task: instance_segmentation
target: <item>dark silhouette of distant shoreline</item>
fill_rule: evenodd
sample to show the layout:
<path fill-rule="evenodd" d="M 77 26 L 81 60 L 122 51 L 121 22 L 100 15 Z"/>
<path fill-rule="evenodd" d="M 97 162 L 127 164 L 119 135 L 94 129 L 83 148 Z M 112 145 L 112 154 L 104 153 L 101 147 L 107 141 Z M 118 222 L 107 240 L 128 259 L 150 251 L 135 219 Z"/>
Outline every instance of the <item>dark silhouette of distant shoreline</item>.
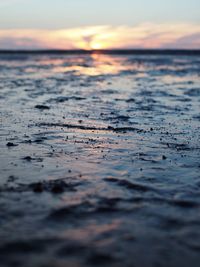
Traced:
<path fill-rule="evenodd" d="M 37 55 L 41 54 L 46 55 L 50 54 L 61 55 L 72 55 L 70 54 L 76 55 L 80 54 L 84 55 L 97 54 L 118 55 L 189 55 L 193 56 L 198 55 L 200 55 L 200 49 L 123 49 L 103 50 L 59 50 L 55 49 L 47 50 L 43 49 L 39 50 L 12 50 L 0 49 L 0 55 L 5 54 L 26 54 Z"/>

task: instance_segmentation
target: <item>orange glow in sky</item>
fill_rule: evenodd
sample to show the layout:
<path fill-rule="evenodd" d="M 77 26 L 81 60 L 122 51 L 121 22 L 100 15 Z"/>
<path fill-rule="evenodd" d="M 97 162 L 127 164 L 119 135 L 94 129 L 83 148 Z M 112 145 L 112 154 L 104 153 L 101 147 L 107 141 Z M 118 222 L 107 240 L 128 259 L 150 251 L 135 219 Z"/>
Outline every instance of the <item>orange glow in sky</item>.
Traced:
<path fill-rule="evenodd" d="M 88 50 L 99 49 L 137 48 L 192 48 L 190 49 L 200 48 L 200 25 L 194 24 L 159 24 L 145 23 L 133 27 L 127 26 L 111 26 L 107 25 L 99 26 L 92 26 L 76 28 L 53 30 L 15 29 L 10 29 L 0 30 L 0 49 L 84 49 Z"/>

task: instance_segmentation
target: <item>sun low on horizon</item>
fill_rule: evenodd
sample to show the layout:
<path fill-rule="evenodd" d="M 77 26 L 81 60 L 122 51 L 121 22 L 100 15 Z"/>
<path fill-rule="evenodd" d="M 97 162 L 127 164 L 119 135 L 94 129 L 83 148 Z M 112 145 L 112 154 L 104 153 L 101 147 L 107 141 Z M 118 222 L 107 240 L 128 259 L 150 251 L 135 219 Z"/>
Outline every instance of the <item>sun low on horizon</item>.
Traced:
<path fill-rule="evenodd" d="M 51 1 L 43 0 L 42 2 L 38 0 L 0 0 L 0 49 L 80 49 L 91 50 L 110 49 L 153 48 L 200 49 L 200 2 L 195 0 L 188 1 L 184 0 L 170 0 L 162 4 L 157 0 L 148 1 L 143 0 L 139 2 L 134 0 L 129 0 L 109 1 L 75 0 L 63 1 L 65 0 Z"/>

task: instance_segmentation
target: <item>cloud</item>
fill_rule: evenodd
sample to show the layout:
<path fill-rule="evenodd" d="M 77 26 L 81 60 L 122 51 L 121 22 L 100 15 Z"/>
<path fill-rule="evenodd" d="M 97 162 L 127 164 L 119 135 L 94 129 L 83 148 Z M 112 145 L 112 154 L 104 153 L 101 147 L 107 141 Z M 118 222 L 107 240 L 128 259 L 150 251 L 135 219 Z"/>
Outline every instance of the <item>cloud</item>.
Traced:
<path fill-rule="evenodd" d="M 127 26 L 121 26 L 115 27 L 107 25 L 99 26 L 92 26 L 76 28 L 55 30 L 19 29 L 4 30 L 0 30 L 0 49 L 106 49 L 129 48 L 193 48 L 191 49 L 200 48 L 200 25 L 192 24 L 161 24 L 145 23 L 133 27 Z"/>
<path fill-rule="evenodd" d="M 184 36 L 180 38 L 179 38 L 174 42 L 167 44 L 166 45 L 167 48 L 171 48 L 176 47 L 183 48 L 187 47 L 194 48 L 192 49 L 199 48 L 200 50 L 200 32 L 198 33 L 197 33 L 189 35 Z"/>
<path fill-rule="evenodd" d="M 0 38 L 0 49 L 3 48 L 12 50 L 13 49 L 22 49 L 20 48 L 27 49 L 39 49 L 41 48 L 41 44 L 36 40 L 31 38 L 24 37 L 26 38 L 16 38 L 8 37 L 6 38 Z"/>

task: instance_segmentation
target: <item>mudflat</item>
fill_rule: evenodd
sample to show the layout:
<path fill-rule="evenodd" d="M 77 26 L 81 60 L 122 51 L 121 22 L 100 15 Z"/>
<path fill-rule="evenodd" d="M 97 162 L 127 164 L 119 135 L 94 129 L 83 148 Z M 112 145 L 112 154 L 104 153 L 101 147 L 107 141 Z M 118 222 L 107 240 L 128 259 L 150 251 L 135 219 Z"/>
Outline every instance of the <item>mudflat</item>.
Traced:
<path fill-rule="evenodd" d="M 51 55 L 11 54 L 0 54 L 0 103 L 1 113 L 0 144 L 1 154 L 0 165 L 1 169 L 0 188 L 0 258 L 1 266 L 40 267 L 84 267 L 88 266 L 173 267 L 199 267 L 200 257 L 200 56 L 190 55 L 113 55 L 97 54 Z"/>

